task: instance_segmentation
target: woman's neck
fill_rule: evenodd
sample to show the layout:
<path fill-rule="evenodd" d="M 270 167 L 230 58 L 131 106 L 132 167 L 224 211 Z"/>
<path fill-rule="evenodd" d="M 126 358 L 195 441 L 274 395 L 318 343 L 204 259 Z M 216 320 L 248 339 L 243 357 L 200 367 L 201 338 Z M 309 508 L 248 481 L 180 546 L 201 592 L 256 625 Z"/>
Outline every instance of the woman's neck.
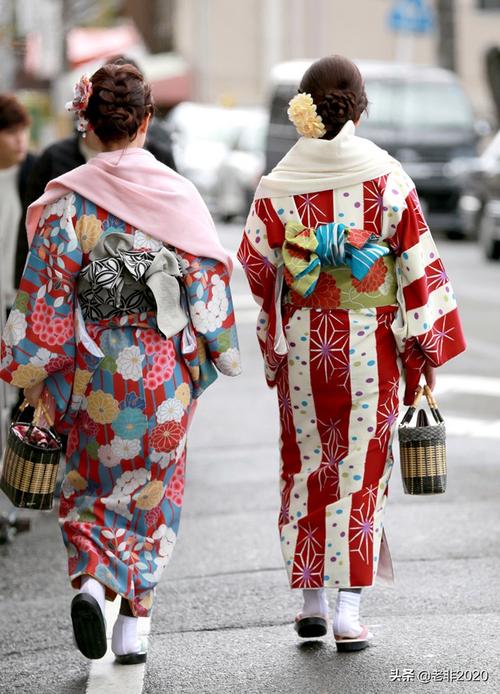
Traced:
<path fill-rule="evenodd" d="M 144 148 L 145 138 L 143 134 L 139 134 L 132 140 L 128 140 L 127 138 L 117 141 L 110 142 L 106 144 L 102 143 L 102 152 L 109 152 L 121 150 L 126 151 L 124 150 L 135 148 Z"/>

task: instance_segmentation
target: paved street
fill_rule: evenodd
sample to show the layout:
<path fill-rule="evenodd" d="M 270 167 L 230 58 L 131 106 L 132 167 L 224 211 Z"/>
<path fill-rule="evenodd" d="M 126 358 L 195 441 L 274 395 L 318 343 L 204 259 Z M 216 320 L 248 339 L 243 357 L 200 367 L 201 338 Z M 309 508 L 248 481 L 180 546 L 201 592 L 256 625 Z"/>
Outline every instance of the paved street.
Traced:
<path fill-rule="evenodd" d="M 449 488 L 444 497 L 414 498 L 404 495 L 397 465 L 392 480 L 386 526 L 396 573 L 396 586 L 364 591 L 363 617 L 376 636 L 372 647 L 362 653 L 338 655 L 331 637 L 300 644 L 291 626 L 301 595 L 289 591 L 281 559 L 277 528 L 278 495 L 277 410 L 274 393 L 266 389 L 254 333 L 255 313 L 240 269 L 235 271 L 234 290 L 245 373 L 237 379 L 222 378 L 202 397 L 191 433 L 187 488 L 178 545 L 160 586 L 150 628 L 148 665 L 121 668 L 104 661 L 90 665 L 72 646 L 69 611 L 72 592 L 67 583 L 65 554 L 54 513 L 33 514 L 34 530 L 17 537 L 13 545 L 0 547 L 0 693 L 81 694 L 86 691 L 155 694 L 191 692 L 246 694 L 308 694 L 412 692 L 500 692 L 500 479 L 499 472 L 500 418 L 500 264 L 485 264 L 474 243 L 440 242 L 440 248 L 457 293 L 469 341 L 468 353 L 439 371 L 437 395 L 448 425 Z M 411 679 L 422 671 L 443 671 L 443 678 L 461 670 L 488 672 L 488 682 L 420 683 Z M 223 243 L 234 250 L 239 242 L 239 226 L 221 227 Z M 410 681 L 390 681 L 396 669 Z"/>

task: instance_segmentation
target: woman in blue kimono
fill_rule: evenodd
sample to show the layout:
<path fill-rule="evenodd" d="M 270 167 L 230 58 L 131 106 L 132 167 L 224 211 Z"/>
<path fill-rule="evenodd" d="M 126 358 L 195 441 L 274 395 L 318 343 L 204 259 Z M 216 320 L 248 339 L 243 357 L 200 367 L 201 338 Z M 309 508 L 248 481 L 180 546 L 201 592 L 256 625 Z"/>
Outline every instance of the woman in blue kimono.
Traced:
<path fill-rule="evenodd" d="M 79 592 L 72 602 L 72 619 L 77 646 L 87 658 L 101 658 L 106 651 L 104 600 L 121 596 L 121 610 L 113 629 L 112 649 L 119 663 L 134 663 L 146 660 L 137 636 L 138 617 L 150 615 L 156 585 L 172 553 L 178 530 L 183 496 L 187 434 L 196 397 L 216 378 L 215 368 L 231 377 L 240 373 L 238 345 L 230 290 L 231 260 L 220 244 L 210 216 L 194 186 L 142 149 L 153 107 L 149 86 L 131 65 L 107 65 L 78 83 L 70 109 L 78 113 L 82 130 L 91 127 L 103 144 L 103 154 L 49 184 L 44 195 L 28 211 L 28 231 L 31 247 L 14 307 L 3 335 L 0 378 L 21 388 L 33 404 L 43 395 L 54 406 L 57 431 L 68 434 L 66 470 L 58 515 L 68 554 L 69 578 Z"/>

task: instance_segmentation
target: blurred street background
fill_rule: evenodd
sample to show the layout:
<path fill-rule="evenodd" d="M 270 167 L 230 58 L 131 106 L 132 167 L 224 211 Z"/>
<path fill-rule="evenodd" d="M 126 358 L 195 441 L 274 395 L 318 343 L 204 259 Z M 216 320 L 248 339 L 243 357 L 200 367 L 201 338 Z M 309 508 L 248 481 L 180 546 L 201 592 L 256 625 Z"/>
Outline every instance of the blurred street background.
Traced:
<path fill-rule="evenodd" d="M 405 497 L 397 464 L 391 484 L 386 526 L 396 571 L 396 586 L 365 591 L 362 614 L 376 636 L 373 647 L 352 657 L 337 654 L 331 637 L 300 645 L 291 626 L 301 598 L 289 591 L 280 555 L 278 532 L 278 419 L 275 393 L 266 388 L 255 335 L 256 310 L 237 262 L 233 287 L 245 372 L 236 380 L 222 378 L 201 399 L 191 434 L 186 494 L 178 546 L 160 584 L 153 620 L 143 622 L 143 632 L 150 635 L 147 667 L 116 668 L 110 659 L 89 664 L 72 645 L 69 610 L 72 593 L 66 576 L 66 557 L 54 512 L 16 515 L 32 520 L 31 531 L 17 534 L 5 498 L 0 503 L 0 693 L 21 692 L 41 694 L 205 692 L 259 693 L 500 692 L 500 473 L 500 0 L 152 0 L 0 0 L 0 92 L 13 91 L 32 114 L 31 149 L 36 155 L 61 138 L 77 137 L 63 104 L 71 98 L 73 82 L 119 53 L 135 59 L 152 84 L 157 106 L 156 125 L 174 156 L 176 168 L 196 184 L 213 213 L 223 244 L 235 254 L 256 182 L 293 145 L 296 133 L 286 117 L 286 106 L 310 60 L 331 53 L 343 53 L 358 62 L 366 81 L 370 112 L 358 130 L 400 159 L 416 185 L 459 301 L 469 351 L 438 371 L 437 399 L 447 424 L 449 483 L 443 498 Z M 9 418 L 8 393 L 0 391 L 3 425 Z M 421 672 L 443 673 L 426 684 Z"/>

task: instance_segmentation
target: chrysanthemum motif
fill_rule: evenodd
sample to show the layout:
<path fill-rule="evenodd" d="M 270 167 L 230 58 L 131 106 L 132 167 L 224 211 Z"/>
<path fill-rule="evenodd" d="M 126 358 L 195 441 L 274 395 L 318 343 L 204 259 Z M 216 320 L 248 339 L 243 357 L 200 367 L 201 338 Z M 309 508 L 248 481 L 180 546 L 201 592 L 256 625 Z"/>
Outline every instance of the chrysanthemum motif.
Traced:
<path fill-rule="evenodd" d="M 25 337 L 27 328 L 26 316 L 17 309 L 13 309 L 5 326 L 3 334 L 3 342 L 8 346 L 13 346 L 18 344 Z"/>
<path fill-rule="evenodd" d="M 167 421 L 173 421 L 180 422 L 184 414 L 184 408 L 181 401 L 176 398 L 169 398 L 159 406 L 156 412 L 157 421 L 161 424 Z"/>
<path fill-rule="evenodd" d="M 311 95 L 307 93 L 299 93 L 290 100 L 287 112 L 289 118 L 301 136 L 313 138 L 320 138 L 325 134 L 326 130 L 321 118 L 317 113 L 317 110 Z"/>
<path fill-rule="evenodd" d="M 360 280 L 353 278 L 352 283 L 358 292 L 363 293 L 369 293 L 377 291 L 384 283 L 387 273 L 387 267 L 380 257 L 374 264 L 364 279 Z"/>

